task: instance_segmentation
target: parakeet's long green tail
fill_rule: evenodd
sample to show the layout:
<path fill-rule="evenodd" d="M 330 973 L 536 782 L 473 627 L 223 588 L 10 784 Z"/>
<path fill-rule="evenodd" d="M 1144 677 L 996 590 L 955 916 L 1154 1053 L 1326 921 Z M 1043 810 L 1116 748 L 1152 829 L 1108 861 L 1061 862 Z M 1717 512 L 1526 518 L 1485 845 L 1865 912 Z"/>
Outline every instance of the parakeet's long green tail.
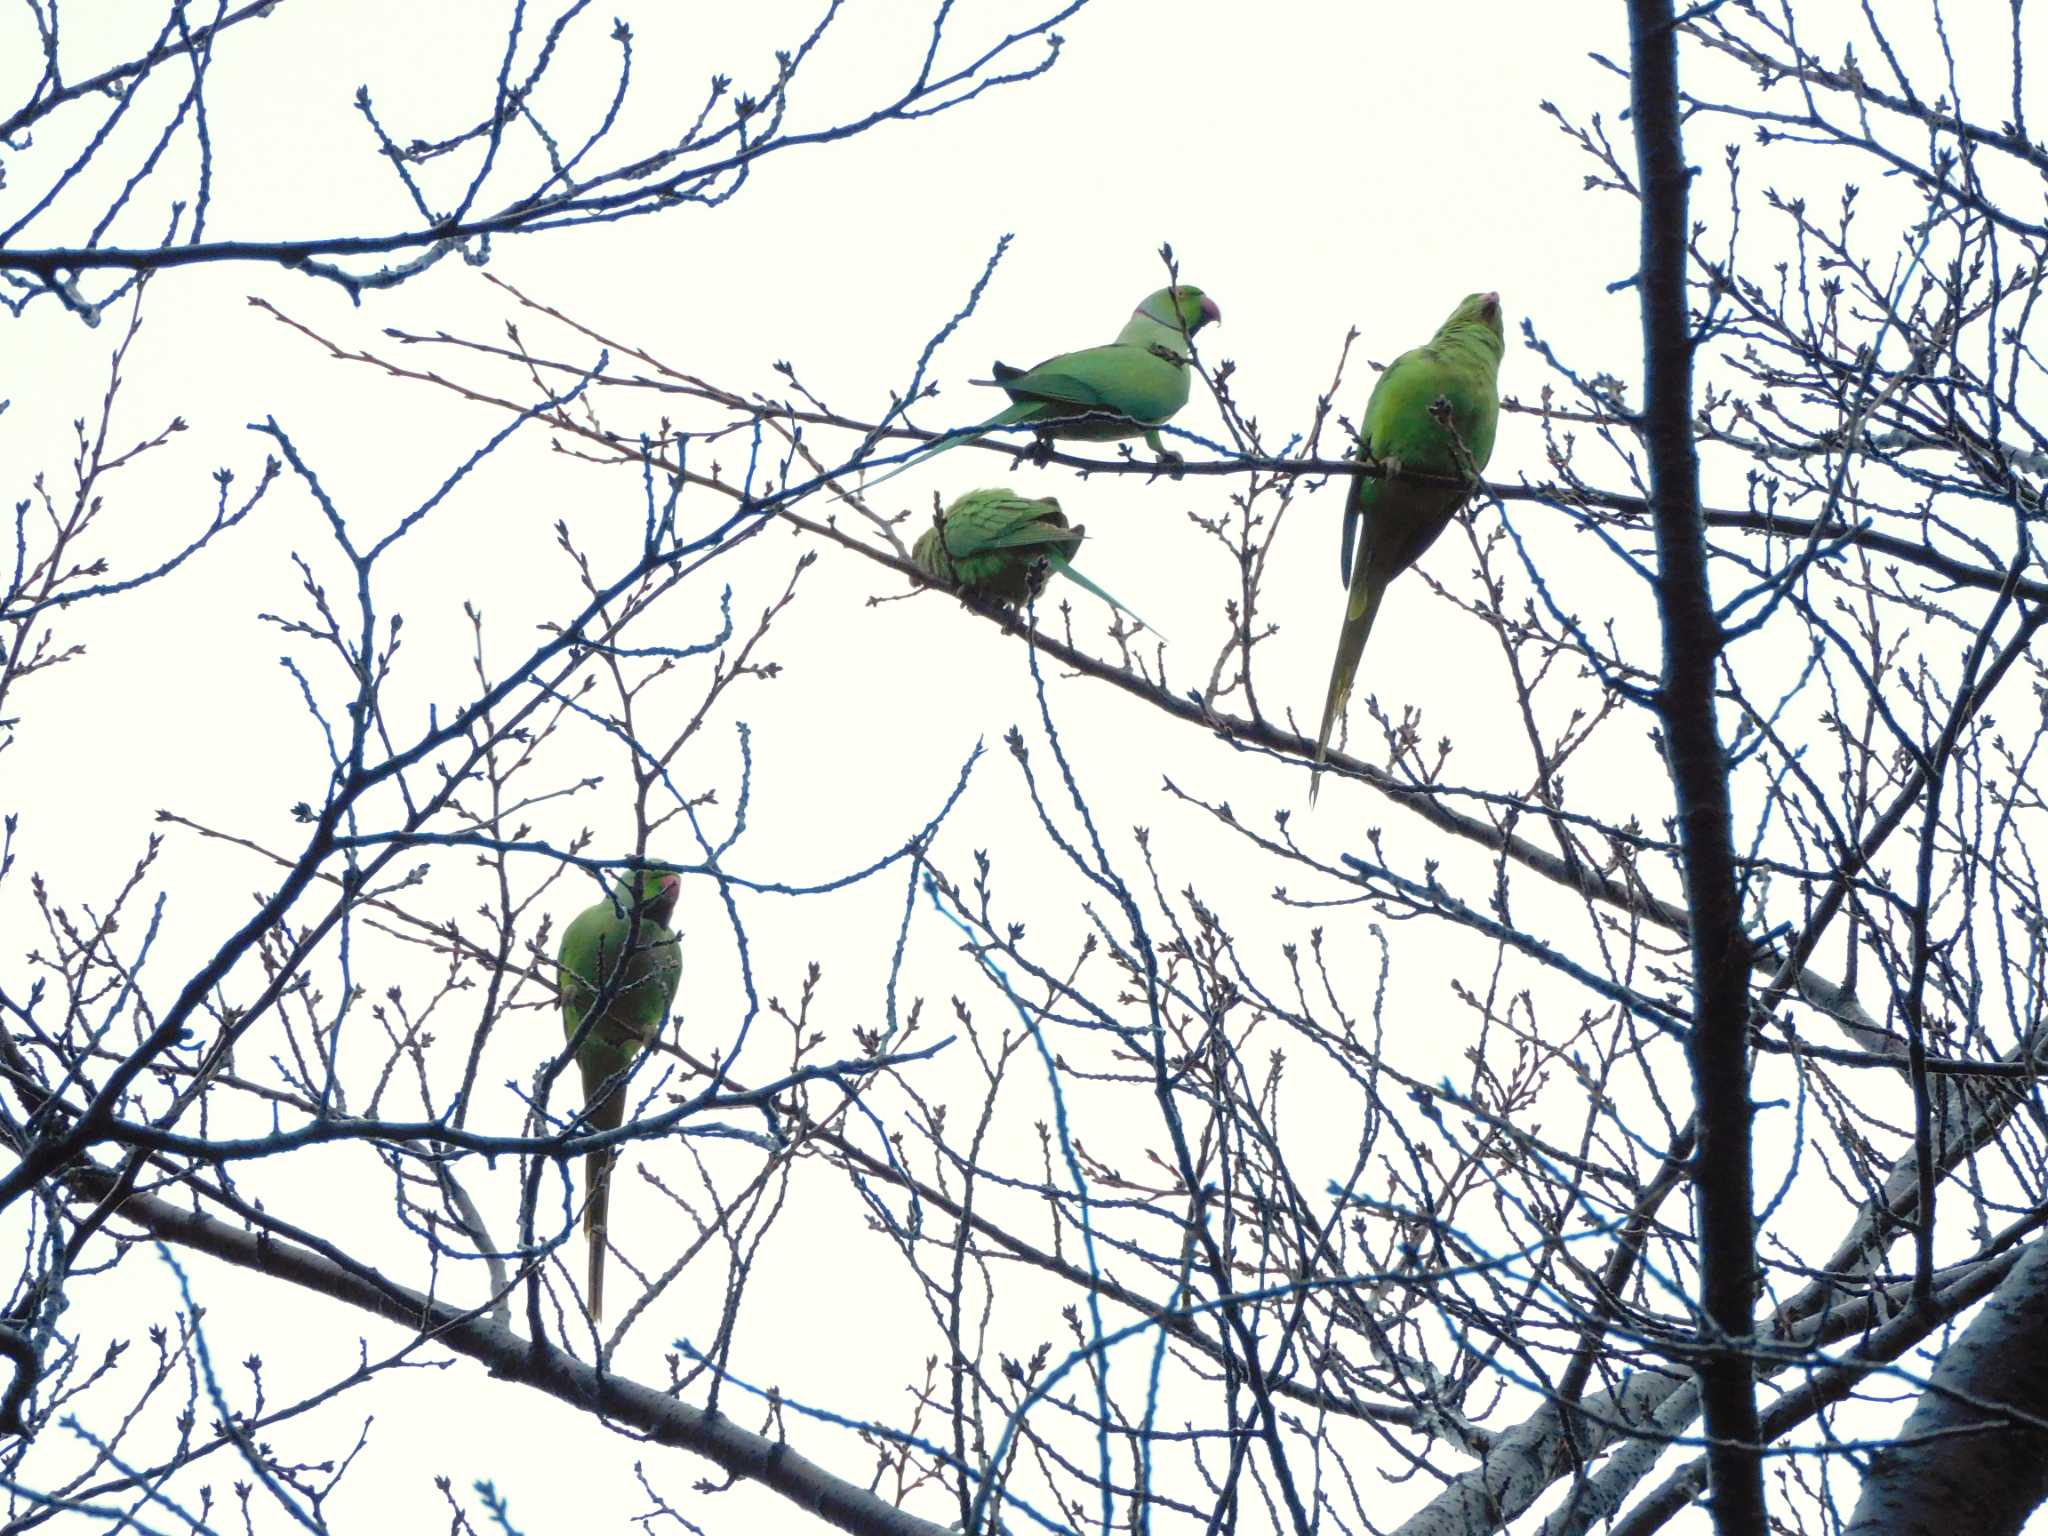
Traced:
<path fill-rule="evenodd" d="M 602 1319 L 604 1266 L 608 1239 L 608 1212 L 611 1175 L 618 1149 L 609 1148 L 588 1153 L 586 1157 L 586 1182 L 587 1196 L 584 1221 L 588 1247 L 588 1270 L 587 1287 L 591 1314 L 594 1321 Z M 623 1084 L 605 1096 L 587 1115 L 589 1127 L 594 1130 L 612 1130 L 623 1122 L 625 1098 Z"/>
<path fill-rule="evenodd" d="M 1052 567 L 1060 574 L 1103 600 L 1138 624 L 1140 628 L 1150 630 L 1156 635 L 1161 634 L 1158 630 L 1103 588 L 1071 567 L 1065 559 L 1053 558 Z"/>
<path fill-rule="evenodd" d="M 878 477 L 867 482 L 861 489 L 861 494 L 866 494 L 909 469 L 926 462 L 944 452 L 977 440 L 993 428 L 1029 419 L 1029 405 L 1013 404 L 976 426 L 943 436 Z M 840 499 L 846 499 L 845 492 Z"/>
<path fill-rule="evenodd" d="M 1341 630 L 1319 735 L 1309 794 L 1310 805 L 1315 803 L 1320 777 L 1336 722 L 1348 701 L 1360 659 L 1379 607 L 1384 585 L 1362 573 L 1348 603 L 1346 618 Z"/>

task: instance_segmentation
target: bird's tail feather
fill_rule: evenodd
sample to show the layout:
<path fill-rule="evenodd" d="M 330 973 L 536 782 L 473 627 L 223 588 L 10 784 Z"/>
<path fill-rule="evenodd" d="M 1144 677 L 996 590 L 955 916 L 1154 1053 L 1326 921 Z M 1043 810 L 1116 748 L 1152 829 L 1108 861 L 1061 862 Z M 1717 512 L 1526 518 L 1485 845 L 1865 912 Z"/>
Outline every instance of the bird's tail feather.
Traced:
<path fill-rule="evenodd" d="M 1142 628 L 1150 631 L 1164 640 L 1163 634 L 1105 589 L 1079 572 L 1063 559 L 1054 558 L 1053 564 L 1058 573 L 1110 604 L 1113 608 L 1129 617 Z"/>
<path fill-rule="evenodd" d="M 588 1296 L 591 1315 L 594 1321 L 601 1320 L 603 1313 L 603 1284 L 611 1162 L 614 1155 L 612 1149 L 589 1152 L 586 1159 L 588 1194 L 585 1217 L 588 1246 Z"/>
<path fill-rule="evenodd" d="M 866 482 L 860 489 L 860 494 L 866 494 L 906 471 L 956 447 L 978 440 L 993 428 L 1014 423 L 1017 418 L 1011 415 L 1016 406 L 1006 408 L 978 425 L 941 436 L 934 440 L 921 451 L 914 453 L 879 476 Z M 842 492 L 839 499 L 847 499 L 851 493 Z"/>
<path fill-rule="evenodd" d="M 1380 603 L 1382 586 L 1360 572 L 1360 579 L 1353 589 L 1340 635 L 1319 735 L 1309 794 L 1310 805 L 1315 803 L 1320 777 L 1336 722 L 1343 712 L 1355 680 L 1358 665 Z"/>
<path fill-rule="evenodd" d="M 588 1247 L 587 1287 L 590 1311 L 593 1321 L 602 1319 L 604 1266 L 608 1239 L 608 1211 L 612 1169 L 617 1148 L 607 1148 L 586 1154 L 586 1199 L 584 1222 Z M 613 1088 L 586 1116 L 590 1127 L 597 1130 L 612 1129 L 623 1123 L 625 1100 L 623 1085 Z"/>
<path fill-rule="evenodd" d="M 967 430 L 938 439 L 924 450 L 913 455 L 894 466 L 885 473 L 865 483 L 859 490 L 862 495 L 870 493 L 882 484 L 954 447 L 977 440 L 983 433 L 981 428 Z M 853 493 L 842 493 L 841 499 L 846 499 Z"/>

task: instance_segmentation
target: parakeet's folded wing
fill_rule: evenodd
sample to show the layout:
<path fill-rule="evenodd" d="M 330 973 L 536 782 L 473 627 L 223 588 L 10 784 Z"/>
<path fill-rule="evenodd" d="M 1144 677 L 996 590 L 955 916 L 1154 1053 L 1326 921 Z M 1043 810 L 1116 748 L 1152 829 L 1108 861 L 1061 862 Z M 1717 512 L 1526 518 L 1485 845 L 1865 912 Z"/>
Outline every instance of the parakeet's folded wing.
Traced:
<path fill-rule="evenodd" d="M 1018 521 L 1005 528 L 974 540 L 971 547 L 954 546 L 954 553 L 961 554 L 991 550 L 1043 548 L 1049 552 L 1061 551 L 1070 552 L 1078 547 L 1084 536 L 1083 528 L 1052 524 L 1022 516 Z"/>
<path fill-rule="evenodd" d="M 1186 403 L 1188 381 L 1182 365 L 1144 347 L 1115 343 L 1056 356 L 1028 370 L 999 372 L 995 382 L 1015 399 L 1079 407 L 1097 407 L 1148 425 L 1167 419 Z"/>
<path fill-rule="evenodd" d="M 1414 349 L 1397 357 L 1376 379 L 1361 424 L 1361 446 L 1366 456 L 1376 460 L 1382 457 L 1386 413 L 1382 402 L 1389 394 L 1389 381 L 1402 368 L 1420 355 L 1420 349 Z M 1340 581 L 1348 587 L 1352 578 L 1353 559 L 1359 526 L 1376 483 L 1373 477 L 1353 477 L 1347 495 L 1341 535 Z M 1376 422 L 1381 430 L 1376 434 Z"/>

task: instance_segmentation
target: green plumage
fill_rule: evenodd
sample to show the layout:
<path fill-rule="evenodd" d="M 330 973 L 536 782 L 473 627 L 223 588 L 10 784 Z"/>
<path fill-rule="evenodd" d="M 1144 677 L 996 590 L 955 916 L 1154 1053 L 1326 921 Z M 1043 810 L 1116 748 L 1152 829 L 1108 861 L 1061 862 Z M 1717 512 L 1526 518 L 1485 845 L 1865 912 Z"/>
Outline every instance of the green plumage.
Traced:
<path fill-rule="evenodd" d="M 1070 565 L 1086 531 L 1080 526 L 1070 526 L 1056 498 L 1024 498 L 1004 487 L 972 491 L 956 499 L 913 545 L 912 560 L 922 569 L 973 594 L 1015 608 L 1036 600 L 1054 572 L 1095 594 L 1145 628 L 1145 621 Z"/>
<path fill-rule="evenodd" d="M 675 995 L 680 971 L 680 941 L 670 927 L 680 888 L 679 876 L 667 870 L 646 869 L 619 879 L 610 896 L 581 911 L 564 930 L 558 952 L 558 991 L 567 1039 L 574 1048 L 584 1087 L 587 1129 L 613 1130 L 623 1122 L 628 1074 L 661 1030 Z M 612 1150 L 587 1154 L 585 1223 L 589 1249 L 589 1303 L 593 1318 L 601 1317 Z"/>
<path fill-rule="evenodd" d="M 1359 458 L 1381 464 L 1397 478 L 1353 477 L 1346 508 L 1341 553 L 1348 596 L 1317 746 L 1316 767 L 1323 765 L 1335 723 L 1348 701 L 1360 658 L 1387 585 L 1432 545 L 1471 490 L 1398 479 L 1402 472 L 1470 480 L 1488 463 L 1499 415 L 1498 371 L 1503 353 L 1503 327 L 1498 293 L 1479 293 L 1463 300 L 1427 344 L 1399 356 L 1381 375 L 1367 404 Z M 1310 796 L 1313 803 L 1317 780 L 1312 776 Z"/>
<path fill-rule="evenodd" d="M 944 437 L 866 485 L 867 491 L 933 456 L 1005 426 L 1031 425 L 1041 437 L 1090 441 L 1112 441 L 1141 435 L 1157 455 L 1178 461 L 1165 447 L 1157 431 L 1188 402 L 1191 387 L 1188 338 L 1221 315 L 1218 306 L 1197 287 L 1184 284 L 1156 291 L 1141 303 L 1113 342 L 1055 356 L 1027 370 L 996 362 L 993 379 L 973 381 L 1004 389 L 1013 403 L 981 424 Z"/>

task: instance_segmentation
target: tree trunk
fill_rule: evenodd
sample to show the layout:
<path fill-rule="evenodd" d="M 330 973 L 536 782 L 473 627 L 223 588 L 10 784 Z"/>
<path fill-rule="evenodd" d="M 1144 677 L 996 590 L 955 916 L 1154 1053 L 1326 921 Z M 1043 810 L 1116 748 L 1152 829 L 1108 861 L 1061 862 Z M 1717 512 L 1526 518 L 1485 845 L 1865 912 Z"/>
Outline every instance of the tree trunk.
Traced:
<path fill-rule="evenodd" d="M 1904 1427 L 1899 1443 L 1877 1454 L 1849 1527 L 1849 1536 L 1935 1536 L 1966 1531 L 1978 1536 L 2018 1533 L 2030 1512 L 2048 1496 L 2048 1351 L 2048 1240 L 2037 1239 L 1960 1337 L 1942 1355 L 1928 1387 Z"/>

